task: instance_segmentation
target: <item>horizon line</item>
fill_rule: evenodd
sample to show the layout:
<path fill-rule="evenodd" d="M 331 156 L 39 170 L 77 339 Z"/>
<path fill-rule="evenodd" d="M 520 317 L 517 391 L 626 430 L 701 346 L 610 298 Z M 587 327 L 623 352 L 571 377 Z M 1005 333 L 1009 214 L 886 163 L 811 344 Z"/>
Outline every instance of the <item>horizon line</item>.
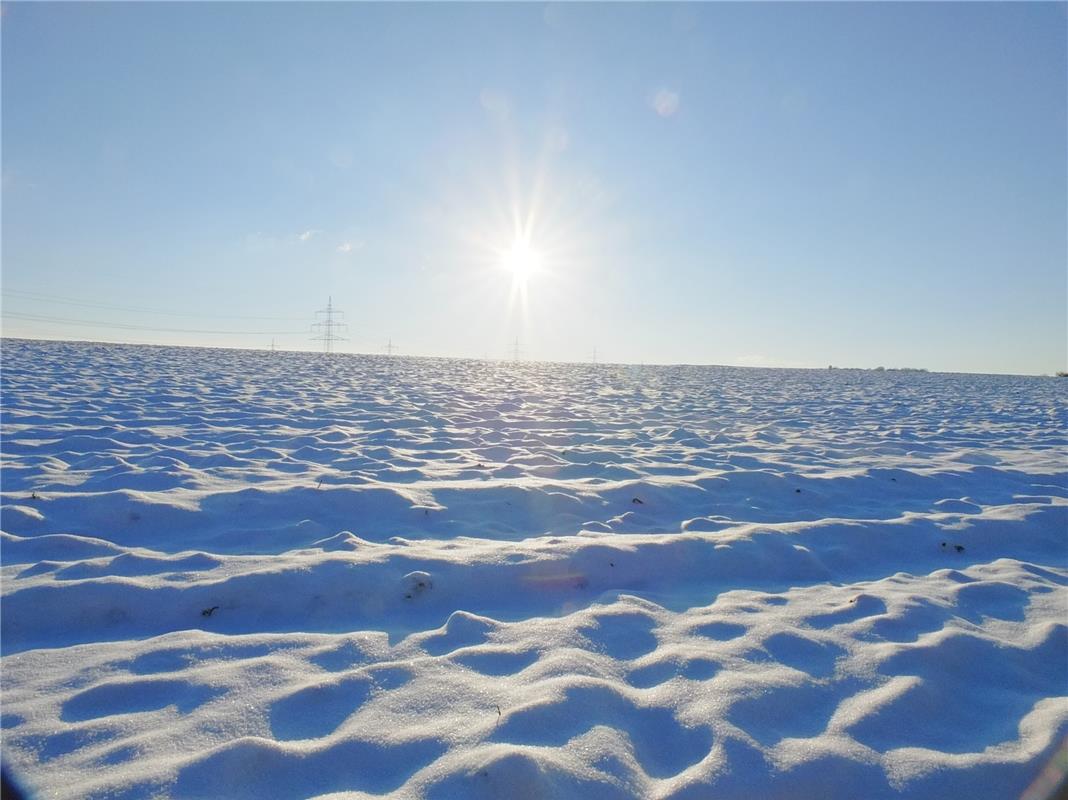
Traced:
<path fill-rule="evenodd" d="M 410 354 L 396 355 L 375 352 L 337 351 L 326 352 L 318 349 L 298 350 L 278 348 L 227 346 L 78 339 L 70 339 L 12 336 L 0 333 L 0 341 L 43 342 L 78 344 L 115 345 L 133 347 L 153 347 L 220 350 L 243 352 L 304 354 L 331 357 L 353 356 L 398 359 L 422 359 L 468 361 L 479 361 L 487 363 L 583 365 L 593 367 L 692 367 L 767 370 L 831 372 L 835 371 L 913 373 L 929 374 L 1048 378 L 1064 376 L 1062 372 L 1044 373 L 976 372 L 932 369 L 921 367 L 888 367 L 882 365 L 871 367 L 829 365 L 824 367 L 680 362 L 655 362 L 569 361 L 553 359 L 514 359 L 506 357 L 451 356 Z"/>

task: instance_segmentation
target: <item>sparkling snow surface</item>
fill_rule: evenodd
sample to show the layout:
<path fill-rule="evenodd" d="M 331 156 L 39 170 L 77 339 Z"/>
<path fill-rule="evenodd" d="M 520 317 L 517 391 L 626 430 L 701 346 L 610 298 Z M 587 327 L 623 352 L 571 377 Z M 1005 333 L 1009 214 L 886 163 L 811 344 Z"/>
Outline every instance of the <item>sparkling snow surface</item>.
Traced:
<path fill-rule="evenodd" d="M 8 341 L 3 342 L 2 724 L 4 760 L 42 797 L 301 798 L 319 796 L 422 798 L 1009 798 L 1022 794 L 1068 732 L 1068 473 L 1065 415 L 1068 379 L 873 372 L 521 364 Z"/>

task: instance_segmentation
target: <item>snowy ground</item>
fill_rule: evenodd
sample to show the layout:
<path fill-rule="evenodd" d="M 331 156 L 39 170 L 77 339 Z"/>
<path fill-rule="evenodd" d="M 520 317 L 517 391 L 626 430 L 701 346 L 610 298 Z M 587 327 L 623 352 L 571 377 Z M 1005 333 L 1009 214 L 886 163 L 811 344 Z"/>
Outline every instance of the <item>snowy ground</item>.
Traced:
<path fill-rule="evenodd" d="M 517 364 L 6 341 L 3 345 L 2 722 L 4 759 L 43 797 L 177 797 L 616 798 L 1017 797 L 1032 783 L 1068 731 L 1068 464 L 1065 380 L 934 374 Z"/>

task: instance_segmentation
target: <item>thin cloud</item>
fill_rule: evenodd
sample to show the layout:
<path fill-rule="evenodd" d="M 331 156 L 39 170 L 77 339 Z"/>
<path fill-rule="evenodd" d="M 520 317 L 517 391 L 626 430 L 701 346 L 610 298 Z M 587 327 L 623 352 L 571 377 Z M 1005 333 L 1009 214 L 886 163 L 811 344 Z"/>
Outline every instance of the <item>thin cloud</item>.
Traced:
<path fill-rule="evenodd" d="M 297 235 L 301 242 L 306 242 L 315 236 L 324 232 L 320 229 L 309 229 Z"/>
<path fill-rule="evenodd" d="M 674 115 L 678 111 L 680 103 L 680 93 L 665 88 L 657 91 L 652 97 L 650 102 L 653 109 L 662 117 L 669 117 Z"/>

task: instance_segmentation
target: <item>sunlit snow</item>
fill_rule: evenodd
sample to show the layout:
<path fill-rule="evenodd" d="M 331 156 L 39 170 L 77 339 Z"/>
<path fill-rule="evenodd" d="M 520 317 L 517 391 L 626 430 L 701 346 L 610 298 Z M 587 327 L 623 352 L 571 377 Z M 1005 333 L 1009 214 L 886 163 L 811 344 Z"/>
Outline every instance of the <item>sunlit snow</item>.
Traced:
<path fill-rule="evenodd" d="M 1065 415 L 1068 381 L 1049 378 L 879 372 L 509 363 L 35 342 L 3 342 L 2 722 L 4 762 L 41 797 L 303 798 L 321 796 L 420 798 L 1016 798 L 1035 780 L 1068 730 L 1068 474 Z"/>

